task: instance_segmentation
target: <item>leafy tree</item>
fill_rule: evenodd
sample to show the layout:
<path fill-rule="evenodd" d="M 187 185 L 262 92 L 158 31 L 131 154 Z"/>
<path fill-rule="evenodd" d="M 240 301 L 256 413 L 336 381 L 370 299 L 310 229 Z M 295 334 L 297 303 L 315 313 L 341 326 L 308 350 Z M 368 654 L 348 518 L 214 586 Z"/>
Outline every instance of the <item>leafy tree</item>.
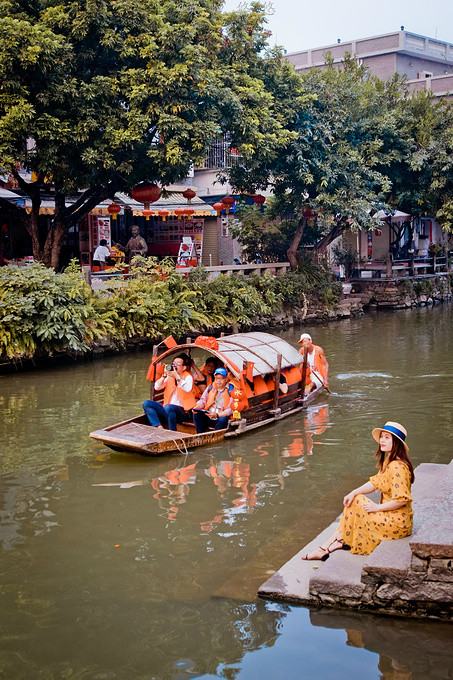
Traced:
<path fill-rule="evenodd" d="M 266 149 L 278 147 L 281 139 L 287 139 L 262 76 L 263 47 L 268 36 L 264 28 L 264 10 L 255 2 L 250 9 L 222 16 L 220 0 L 195 0 L 185 3 L 169 0 L 92 0 L 88 3 L 78 0 L 0 0 L 0 167 L 13 173 L 21 189 L 32 198 L 32 211 L 28 223 L 35 258 L 57 268 L 61 241 L 66 232 L 99 202 L 145 178 L 165 185 L 186 175 L 191 163 L 200 160 L 210 140 L 221 130 L 229 130 L 244 158 L 251 158 L 259 145 Z M 51 193 L 55 201 L 55 214 L 48 233 L 40 231 L 39 210 L 44 195 Z M 21 165 L 34 173 L 33 181 L 27 183 L 16 169 Z M 73 204 L 67 204 L 67 196 L 79 196 Z"/>
<path fill-rule="evenodd" d="M 346 229 L 374 226 L 372 214 L 385 203 L 385 196 L 390 194 L 391 183 L 386 171 L 392 162 L 399 161 L 404 157 L 405 148 L 400 139 L 402 123 L 400 110 L 395 105 L 401 98 L 399 91 L 401 80 L 397 77 L 385 83 L 369 75 L 366 69 L 347 56 L 341 69 L 334 67 L 331 58 L 324 70 L 312 70 L 301 79 L 304 93 L 288 105 L 291 116 L 289 128 L 293 135 L 284 149 L 279 150 L 271 167 L 266 157 L 260 162 L 256 158 L 252 175 L 258 186 L 272 185 L 277 201 L 273 212 L 286 213 L 291 210 L 297 218 L 290 247 L 287 253 L 293 269 L 297 266 L 297 250 L 313 211 L 318 215 L 318 226 L 322 226 L 324 234 L 316 248 L 323 248 Z M 244 188 L 243 178 L 233 169 L 232 177 L 237 186 Z"/>
<path fill-rule="evenodd" d="M 453 106 L 448 100 L 436 100 L 430 92 L 420 92 L 410 96 L 405 96 L 400 104 L 404 122 L 402 129 L 407 150 L 402 159 L 392 164 L 389 173 L 392 183 L 391 195 L 388 200 L 391 205 L 413 215 L 425 213 L 433 214 L 446 231 L 453 231 Z"/>

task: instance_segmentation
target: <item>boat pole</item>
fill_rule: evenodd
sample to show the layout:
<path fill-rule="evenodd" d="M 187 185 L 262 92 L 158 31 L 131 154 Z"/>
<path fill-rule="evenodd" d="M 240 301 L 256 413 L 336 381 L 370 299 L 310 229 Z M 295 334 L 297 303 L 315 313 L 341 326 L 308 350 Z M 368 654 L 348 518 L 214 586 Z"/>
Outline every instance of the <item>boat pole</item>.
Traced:
<path fill-rule="evenodd" d="M 331 390 L 330 390 L 324 382 L 319 374 L 312 369 L 311 370 L 311 371 L 316 378 L 321 382 L 322 386 L 326 389 L 329 394 L 332 394 Z"/>
<path fill-rule="evenodd" d="M 274 383 L 273 411 L 275 412 L 278 407 L 278 402 L 280 390 L 280 378 L 281 372 L 282 354 L 277 354 L 277 366 Z"/>
<path fill-rule="evenodd" d="M 150 400 L 152 401 L 154 398 L 154 392 L 155 380 L 153 379 L 150 384 Z M 153 348 L 152 353 L 153 363 L 157 356 L 158 350 L 158 345 L 154 345 Z M 154 367 L 156 370 L 156 365 L 154 362 Z M 155 375 L 155 370 L 154 372 L 154 377 Z"/>

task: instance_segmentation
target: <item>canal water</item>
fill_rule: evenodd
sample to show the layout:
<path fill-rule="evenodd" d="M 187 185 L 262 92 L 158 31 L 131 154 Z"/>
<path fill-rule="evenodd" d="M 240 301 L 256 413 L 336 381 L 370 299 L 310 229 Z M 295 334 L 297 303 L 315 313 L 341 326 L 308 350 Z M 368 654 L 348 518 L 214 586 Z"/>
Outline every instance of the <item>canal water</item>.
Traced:
<path fill-rule="evenodd" d="M 453 678 L 451 628 L 447 624 L 281 605 L 256 599 L 257 587 L 339 514 L 343 496 L 374 472 L 372 429 L 391 418 L 407 426 L 413 464 L 450 462 L 453 424 L 453 344 L 451 305 L 380 314 L 305 327 L 324 348 L 331 366 L 331 396 L 321 398 L 305 412 L 234 441 L 182 455 L 153 458 L 115 453 L 87 437 L 90 431 L 135 415 L 149 392 L 145 379 L 149 353 L 0 377 L 0 676 L 9 679 L 188 680 L 192 678 L 350 680 L 358 678 L 397 680 Z M 281 333 L 289 341 L 296 344 L 301 328 Z"/>

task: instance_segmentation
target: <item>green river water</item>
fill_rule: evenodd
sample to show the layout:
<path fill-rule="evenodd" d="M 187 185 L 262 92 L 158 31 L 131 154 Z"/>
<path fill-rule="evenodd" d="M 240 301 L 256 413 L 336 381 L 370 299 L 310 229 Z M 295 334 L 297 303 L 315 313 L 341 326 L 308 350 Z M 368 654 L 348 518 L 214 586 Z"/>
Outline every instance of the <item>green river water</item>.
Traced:
<path fill-rule="evenodd" d="M 0 377 L 0 677 L 5 679 L 60 680 L 179 680 L 197 678 L 348 680 L 453 678 L 452 628 L 448 624 L 289 606 L 257 600 L 257 587 L 339 515 L 343 496 L 374 472 L 372 428 L 392 419 L 405 425 L 414 466 L 423 462 L 446 463 L 451 459 L 453 424 L 453 356 L 452 305 L 443 305 L 304 327 L 324 349 L 330 363 L 332 395 L 320 399 L 305 412 L 232 441 L 191 453 L 154 458 L 115 453 L 87 437 L 90 431 L 137 414 L 150 389 L 145 380 L 149 352 Z M 289 342 L 297 342 L 301 328 L 280 333 Z"/>

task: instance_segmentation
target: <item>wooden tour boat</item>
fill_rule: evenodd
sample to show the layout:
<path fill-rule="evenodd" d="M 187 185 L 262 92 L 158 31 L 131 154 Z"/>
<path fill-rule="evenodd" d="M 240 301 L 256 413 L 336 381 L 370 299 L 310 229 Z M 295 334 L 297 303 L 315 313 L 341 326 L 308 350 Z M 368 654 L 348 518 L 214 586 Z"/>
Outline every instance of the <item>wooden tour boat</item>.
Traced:
<path fill-rule="evenodd" d="M 237 419 L 231 419 L 226 429 L 197 434 L 193 423 L 178 424 L 178 432 L 150 426 L 144 414 L 90 433 L 90 437 L 99 440 L 112 449 L 155 455 L 171 452 L 187 453 L 190 449 L 220 442 L 225 438 L 238 436 L 256 428 L 270 424 L 304 409 L 324 389 L 323 385 L 306 395 L 305 388 L 307 365 L 307 356 L 302 357 L 298 350 L 287 342 L 271 334 L 260 332 L 253 332 L 224 336 L 217 339 L 200 336 L 193 343 L 189 338 L 185 344 L 177 345 L 173 338 L 169 338 L 153 348 L 153 357 L 147 377 L 151 382 L 150 399 L 162 401 L 162 392 L 154 395 L 154 381 L 156 370 L 166 360 L 170 360 L 183 351 L 193 356 L 195 349 L 205 357 L 216 356 L 242 385 L 248 400 L 248 406 Z M 285 376 L 288 392 L 282 394 L 279 388 L 281 373 Z M 255 394 L 252 389 L 260 381 L 260 393 Z M 166 343 L 167 349 L 158 355 L 159 346 Z"/>

